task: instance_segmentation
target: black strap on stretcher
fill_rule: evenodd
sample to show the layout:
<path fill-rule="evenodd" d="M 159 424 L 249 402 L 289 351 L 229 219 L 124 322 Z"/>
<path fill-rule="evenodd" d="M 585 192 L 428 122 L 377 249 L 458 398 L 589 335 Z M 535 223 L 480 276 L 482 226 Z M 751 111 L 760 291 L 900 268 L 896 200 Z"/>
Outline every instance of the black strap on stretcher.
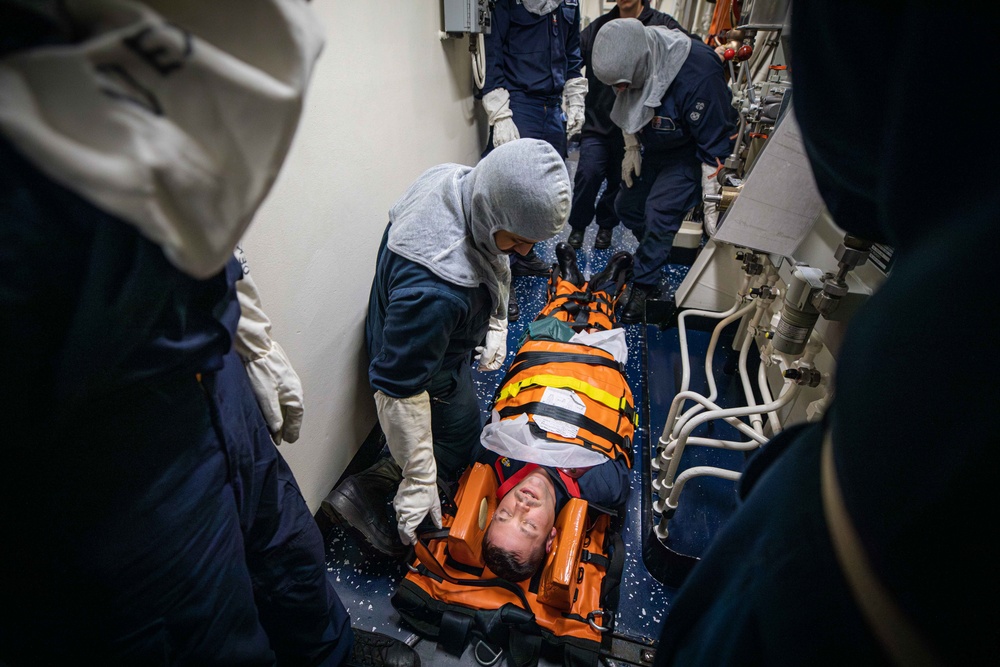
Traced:
<path fill-rule="evenodd" d="M 619 362 L 600 355 L 590 354 L 580 354 L 565 352 L 525 352 L 517 355 L 513 364 L 500 383 L 501 387 L 514 375 L 522 370 L 549 363 L 581 363 L 593 366 L 603 366 L 624 373 L 625 369 Z"/>
<path fill-rule="evenodd" d="M 553 418 L 587 430 L 624 450 L 630 449 L 631 443 L 626 446 L 626 438 L 607 427 L 589 418 L 582 414 L 559 407 L 539 402 L 532 402 L 517 406 L 506 407 L 499 411 L 501 419 L 527 413 Z M 595 443 L 590 443 L 591 447 L 603 452 L 606 448 L 600 447 Z"/>

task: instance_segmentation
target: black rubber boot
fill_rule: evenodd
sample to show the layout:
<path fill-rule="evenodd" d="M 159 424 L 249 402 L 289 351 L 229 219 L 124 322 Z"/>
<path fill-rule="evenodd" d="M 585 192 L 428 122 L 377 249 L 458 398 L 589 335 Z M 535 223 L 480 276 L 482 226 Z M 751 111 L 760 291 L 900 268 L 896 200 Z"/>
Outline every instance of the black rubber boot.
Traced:
<path fill-rule="evenodd" d="M 390 456 L 384 456 L 366 470 L 346 478 L 322 501 L 321 507 L 330 520 L 357 534 L 372 547 L 383 554 L 398 559 L 406 555 L 408 549 L 399 538 L 394 512 L 391 502 L 402 479 L 401 469 Z"/>
<path fill-rule="evenodd" d="M 511 285 L 510 288 L 507 307 L 507 316 L 508 322 L 516 322 L 519 318 L 519 307 L 513 285 Z"/>
<path fill-rule="evenodd" d="M 594 248 L 597 249 L 606 249 L 610 247 L 613 235 L 613 228 L 599 228 L 595 239 Z"/>
<path fill-rule="evenodd" d="M 551 264 L 543 261 L 536 253 L 533 247 L 527 255 L 511 257 L 511 272 L 513 276 L 536 275 L 547 276 L 551 269 Z"/>
<path fill-rule="evenodd" d="M 645 319 L 646 307 L 646 301 L 649 299 L 654 299 L 660 296 L 659 290 L 655 287 L 649 287 L 633 284 L 631 290 L 628 300 L 619 318 L 622 323 L 631 324 L 640 322 Z"/>
<path fill-rule="evenodd" d="M 401 640 L 379 633 L 370 632 L 356 627 L 352 627 L 354 635 L 354 645 L 351 653 L 344 667 L 419 667 L 421 663 L 419 656 L 414 649 Z"/>
<path fill-rule="evenodd" d="M 580 249 L 583 243 L 586 229 L 573 229 L 568 237 L 567 242 L 573 249 Z"/>
<path fill-rule="evenodd" d="M 633 262 L 633 255 L 626 251 L 619 251 L 610 258 L 602 271 L 591 278 L 590 286 L 593 291 L 604 291 L 613 297 L 618 295 L 630 279 Z"/>
<path fill-rule="evenodd" d="M 569 243 L 561 242 L 555 246 L 555 251 L 561 277 L 571 283 L 581 288 L 586 282 L 578 267 L 576 253 L 573 247 Z"/>

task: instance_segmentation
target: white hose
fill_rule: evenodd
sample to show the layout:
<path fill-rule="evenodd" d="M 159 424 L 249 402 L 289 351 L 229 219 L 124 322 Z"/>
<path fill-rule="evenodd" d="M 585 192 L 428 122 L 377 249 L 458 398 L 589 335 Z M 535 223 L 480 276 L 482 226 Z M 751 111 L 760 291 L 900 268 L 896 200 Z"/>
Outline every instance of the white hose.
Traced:
<path fill-rule="evenodd" d="M 689 316 L 699 316 L 711 318 L 725 318 L 736 312 L 740 305 L 744 301 L 751 278 L 749 274 L 745 273 L 742 279 L 741 286 L 738 291 L 735 303 L 728 310 L 721 312 L 698 310 L 685 310 L 678 317 L 678 330 L 680 350 L 680 357 L 682 365 L 682 377 L 678 393 L 682 394 L 688 390 L 691 374 L 688 359 L 685 319 Z M 672 402 L 663 432 L 668 433 L 673 431 L 676 416 L 683 404 L 683 400 Z"/>
<path fill-rule="evenodd" d="M 482 89 L 485 83 L 486 69 L 484 40 L 483 33 L 470 33 L 470 41 L 475 40 L 472 45 L 472 67 L 474 79 L 477 89 Z"/>
<path fill-rule="evenodd" d="M 712 364 L 716 345 L 723 329 L 733 322 L 740 319 L 756 307 L 756 303 L 752 302 L 730 314 L 719 322 L 714 329 L 706 354 L 705 366 L 706 380 L 709 386 L 710 392 L 707 398 L 713 402 L 717 396 L 718 392 L 713 373 Z M 702 410 L 701 406 L 695 405 L 690 408 L 676 420 L 671 430 L 672 434 L 676 436 L 687 420 Z M 670 418 L 675 413 L 672 403 Z"/>
<path fill-rule="evenodd" d="M 687 441 L 693 430 L 701 424 L 714 419 L 724 419 L 728 417 L 737 417 L 748 416 L 756 412 L 760 413 L 777 410 L 790 403 L 797 394 L 800 387 L 786 380 L 778 399 L 769 403 L 754 407 L 731 408 L 722 410 L 704 412 L 692 418 L 685 424 L 676 440 L 667 469 L 663 472 L 661 463 L 661 488 L 671 488 L 677 473 L 677 469 Z"/>

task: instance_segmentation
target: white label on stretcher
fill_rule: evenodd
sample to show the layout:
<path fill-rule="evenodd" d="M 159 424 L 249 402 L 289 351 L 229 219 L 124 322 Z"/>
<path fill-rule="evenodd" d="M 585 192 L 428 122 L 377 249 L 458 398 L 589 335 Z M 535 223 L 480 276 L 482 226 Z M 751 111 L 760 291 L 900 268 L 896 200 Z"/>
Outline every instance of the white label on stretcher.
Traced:
<path fill-rule="evenodd" d="M 573 390 L 559 388 L 547 387 L 544 391 L 540 402 L 549 405 L 567 410 L 582 415 L 586 413 L 586 406 Z M 568 438 L 576 438 L 579 430 L 577 426 L 549 417 L 534 415 L 534 421 L 537 426 L 548 433 Z"/>

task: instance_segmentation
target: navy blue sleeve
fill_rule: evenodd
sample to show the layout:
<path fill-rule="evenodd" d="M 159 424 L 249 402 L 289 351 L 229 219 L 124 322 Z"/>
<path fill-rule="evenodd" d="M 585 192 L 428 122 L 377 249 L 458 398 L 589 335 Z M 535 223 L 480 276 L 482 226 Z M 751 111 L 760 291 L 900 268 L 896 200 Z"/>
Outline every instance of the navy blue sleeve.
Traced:
<path fill-rule="evenodd" d="M 506 42 L 510 23 L 510 14 L 507 0 L 498 0 L 492 10 L 491 31 L 484 37 L 486 73 L 480 96 L 498 88 L 508 88 L 508 83 L 505 76 L 503 64 L 504 58 L 504 46 Z"/>
<path fill-rule="evenodd" d="M 468 315 L 468 304 L 453 293 L 425 286 L 394 289 L 390 291 L 382 333 L 383 341 L 381 352 L 370 362 L 369 377 L 372 388 L 395 398 L 411 397 L 426 390 L 432 378 L 441 368 L 453 334 Z"/>
<path fill-rule="evenodd" d="M 580 15 L 578 4 L 573 10 L 573 18 L 569 29 L 566 47 L 567 69 L 565 77 L 567 81 L 571 79 L 580 77 L 583 64 L 583 60 L 581 48 Z"/>
<path fill-rule="evenodd" d="M 614 459 L 593 467 L 586 472 L 577 480 L 580 488 L 581 497 L 591 503 L 607 508 L 614 508 L 626 502 L 630 488 L 630 470 L 624 460 Z"/>
<path fill-rule="evenodd" d="M 718 160 L 723 161 L 731 154 L 734 142 L 733 138 L 736 132 L 735 111 L 732 106 L 732 93 L 725 79 L 722 62 L 709 46 L 694 41 L 691 56 L 700 58 L 704 63 L 705 74 L 682 101 L 683 118 L 696 144 L 696 156 L 703 164 L 716 165 Z"/>

